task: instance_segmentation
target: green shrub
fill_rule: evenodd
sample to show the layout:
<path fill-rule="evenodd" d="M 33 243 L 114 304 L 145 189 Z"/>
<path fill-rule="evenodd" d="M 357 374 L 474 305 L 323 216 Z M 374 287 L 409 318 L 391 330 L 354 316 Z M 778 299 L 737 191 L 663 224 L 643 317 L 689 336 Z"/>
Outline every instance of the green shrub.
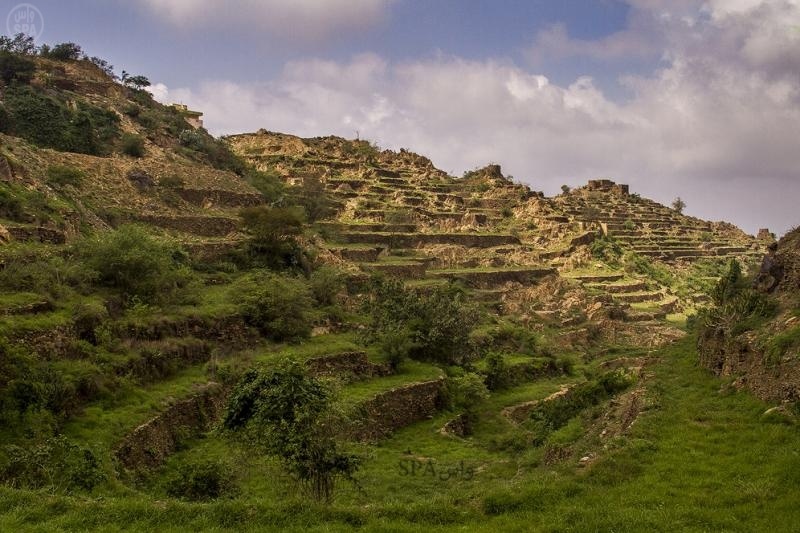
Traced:
<path fill-rule="evenodd" d="M 465 434 L 471 433 L 471 428 L 477 418 L 477 407 L 480 403 L 489 398 L 490 394 L 485 384 L 482 376 L 474 373 L 466 373 L 461 376 L 447 378 L 444 394 L 446 402 L 454 409 L 462 411 L 466 421 Z"/>
<path fill-rule="evenodd" d="M 235 484 L 230 465 L 224 464 L 207 459 L 202 459 L 194 462 L 181 464 L 176 470 L 169 475 L 165 483 L 166 493 L 173 497 L 193 501 L 203 501 L 212 500 L 234 492 Z"/>
<path fill-rule="evenodd" d="M 175 243 L 152 236 L 145 228 L 135 225 L 124 225 L 112 231 L 86 238 L 77 244 L 76 251 L 81 262 L 93 273 L 98 284 L 119 290 L 126 298 L 138 297 L 147 302 L 162 303 L 177 298 L 196 278 L 187 266 L 188 257 Z"/>
<path fill-rule="evenodd" d="M 142 136 L 128 133 L 123 135 L 121 146 L 122 152 L 127 155 L 138 158 L 142 157 L 144 154 L 144 139 Z"/>
<path fill-rule="evenodd" d="M 427 293 L 421 294 L 406 288 L 400 280 L 376 277 L 371 280 L 368 292 L 371 297 L 363 303 L 364 311 L 371 317 L 367 335 L 372 342 L 376 341 L 383 332 L 394 330 L 407 330 L 412 333 L 413 345 L 410 355 L 414 359 L 434 361 L 443 364 L 454 364 L 468 360 L 472 353 L 471 335 L 480 318 L 476 307 L 466 303 L 466 297 L 462 289 L 453 285 L 438 287 Z"/>
<path fill-rule="evenodd" d="M 624 229 L 627 230 L 631 231 L 635 230 L 636 226 L 632 219 L 627 219 L 624 223 Z"/>
<path fill-rule="evenodd" d="M 13 488 L 32 489 L 48 488 L 53 491 L 64 492 L 75 490 L 90 490 L 105 479 L 100 463 L 92 450 L 78 445 L 63 436 L 57 436 L 40 443 L 31 444 L 24 447 L 9 444 L 3 448 L 0 458 L 0 480 Z"/>
<path fill-rule="evenodd" d="M 397 371 L 401 366 L 403 362 L 407 360 L 418 346 L 415 342 L 413 332 L 406 328 L 401 327 L 386 329 L 377 334 L 376 341 L 380 351 L 386 358 L 392 370 Z"/>
<path fill-rule="evenodd" d="M 603 235 L 594 240 L 590 246 L 590 250 L 594 258 L 613 264 L 617 262 L 623 253 L 622 247 L 613 238 Z"/>
<path fill-rule="evenodd" d="M 12 85 L 5 91 L 4 102 L 10 124 L 9 131 L 37 145 L 63 151 L 68 151 L 98 155 L 109 153 L 112 145 L 119 134 L 119 119 L 116 113 L 80 102 L 76 109 L 72 109 L 61 99 L 27 86 Z"/>
<path fill-rule="evenodd" d="M 313 302 L 310 289 L 306 282 L 298 278 L 280 275 L 265 271 L 250 274 L 238 280 L 232 294 L 239 307 L 241 314 L 250 325 L 259 329 L 264 336 L 273 340 L 294 342 L 309 337 L 312 329 L 311 311 Z"/>
<path fill-rule="evenodd" d="M 35 71 L 35 63 L 23 56 L 5 51 L 0 51 L 0 79 L 6 84 L 11 84 L 12 82 L 27 83 L 31 80 Z"/>
<path fill-rule="evenodd" d="M 233 432 L 246 432 L 265 452 L 278 458 L 289 473 L 296 477 L 316 500 L 326 502 L 331 500 L 337 479 L 342 478 L 354 482 L 354 476 L 361 463 L 357 456 L 344 452 L 335 437 L 337 426 L 332 416 L 333 398 L 330 390 L 321 382 L 308 374 L 305 365 L 294 361 L 284 361 L 275 367 L 250 369 L 234 388 L 223 419 L 223 427 Z"/>
<path fill-rule="evenodd" d="M 660 284 L 669 287 L 675 285 L 675 278 L 667 268 L 648 259 L 634 252 L 628 252 L 623 258 L 624 268 L 626 272 L 643 275 L 649 277 Z"/>
<path fill-rule="evenodd" d="M 85 176 L 84 172 L 76 168 L 64 165 L 50 165 L 47 170 L 47 179 L 50 184 L 58 186 L 70 185 L 75 186 L 79 186 L 82 182 Z"/>
<path fill-rule="evenodd" d="M 249 258 L 255 265 L 279 268 L 301 266 L 304 260 L 302 249 L 296 240 L 303 232 L 305 219 L 302 209 L 297 207 L 288 208 L 259 206 L 244 209 L 240 212 L 244 225 L 250 236 L 246 249 Z"/>
<path fill-rule="evenodd" d="M 55 44 L 52 48 L 48 47 L 43 47 L 40 52 L 41 56 L 51 59 L 62 61 L 76 61 L 80 59 L 82 55 L 82 50 L 79 44 L 71 42 Z"/>
<path fill-rule="evenodd" d="M 313 271 L 309 278 L 309 281 L 312 294 L 317 303 L 324 306 L 332 305 L 336 303 L 338 295 L 344 290 L 345 282 L 344 274 L 339 269 L 328 266 L 323 266 Z"/>
<path fill-rule="evenodd" d="M 243 176 L 247 182 L 262 194 L 269 203 L 275 203 L 280 202 L 285 194 L 285 187 L 280 174 L 275 171 L 258 171 L 248 167 Z"/>
<path fill-rule="evenodd" d="M 502 353 L 496 352 L 491 352 L 486 359 L 486 365 L 487 365 L 485 381 L 487 388 L 492 391 L 500 390 L 508 386 L 510 379 L 508 366 Z"/>

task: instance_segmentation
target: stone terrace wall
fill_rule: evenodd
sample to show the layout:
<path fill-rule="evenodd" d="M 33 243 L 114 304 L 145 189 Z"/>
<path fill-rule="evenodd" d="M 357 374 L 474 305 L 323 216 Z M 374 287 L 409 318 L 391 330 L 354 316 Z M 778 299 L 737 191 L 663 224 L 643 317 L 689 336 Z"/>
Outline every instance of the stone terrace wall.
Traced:
<path fill-rule="evenodd" d="M 163 463 L 168 456 L 176 450 L 181 440 L 199 435 L 210 428 L 221 415 L 225 403 L 226 391 L 220 384 L 210 383 L 188 398 L 175 402 L 157 416 L 139 426 L 125 437 L 115 453 L 116 457 L 122 466 L 130 470 L 137 470 L 158 466 Z"/>
<path fill-rule="evenodd" d="M 347 432 L 351 438 L 363 441 L 376 441 L 389 435 L 396 430 L 414 423 L 431 417 L 441 409 L 443 401 L 442 392 L 444 383 L 442 379 L 425 382 L 410 384 L 384 392 L 362 404 L 359 409 L 358 418 Z"/>

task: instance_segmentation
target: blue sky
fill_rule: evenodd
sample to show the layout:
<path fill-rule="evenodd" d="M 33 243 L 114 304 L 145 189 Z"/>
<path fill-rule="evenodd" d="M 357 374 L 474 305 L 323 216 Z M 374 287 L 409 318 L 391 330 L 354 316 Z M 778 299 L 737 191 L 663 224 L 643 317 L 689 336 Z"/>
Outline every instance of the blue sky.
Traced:
<path fill-rule="evenodd" d="M 266 128 L 306 136 L 333 134 L 368 138 L 387 148 L 406 147 L 431 157 L 436 165 L 454 174 L 492 161 L 535 189 L 554 195 L 563 182 L 575 186 L 602 175 L 630 184 L 633 190 L 668 204 L 678 194 L 686 199 L 688 213 L 714 220 L 731 220 L 750 232 L 766 226 L 780 233 L 799 223 L 800 155 L 800 0 L 226 0 L 32 0 L 45 20 L 40 42 L 76 41 L 89 53 L 106 58 L 118 68 L 151 78 L 154 95 L 165 102 L 180 101 L 205 112 L 206 127 L 218 135 Z M 9 12 L 17 2 L 3 2 Z"/>

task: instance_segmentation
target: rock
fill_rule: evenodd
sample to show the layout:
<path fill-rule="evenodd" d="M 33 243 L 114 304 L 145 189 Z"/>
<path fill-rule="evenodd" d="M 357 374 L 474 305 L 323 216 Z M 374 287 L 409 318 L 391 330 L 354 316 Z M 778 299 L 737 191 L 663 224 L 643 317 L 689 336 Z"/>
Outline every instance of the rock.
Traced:
<path fill-rule="evenodd" d="M 143 191 L 155 187 L 156 183 L 154 179 L 146 171 L 139 169 L 132 169 L 127 173 L 126 177 L 138 190 Z"/>
<path fill-rule="evenodd" d="M 11 234 L 9 232 L 4 226 L 0 225 L 0 245 L 7 244 L 11 242 L 12 238 Z"/>

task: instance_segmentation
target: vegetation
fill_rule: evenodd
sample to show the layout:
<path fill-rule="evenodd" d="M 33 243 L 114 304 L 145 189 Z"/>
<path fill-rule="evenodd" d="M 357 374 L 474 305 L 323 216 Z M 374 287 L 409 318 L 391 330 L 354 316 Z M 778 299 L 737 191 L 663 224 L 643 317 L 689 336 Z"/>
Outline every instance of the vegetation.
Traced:
<path fill-rule="evenodd" d="M 235 388 L 222 424 L 227 430 L 247 432 L 250 441 L 262 447 L 266 452 L 279 458 L 286 469 L 297 478 L 311 496 L 318 501 L 329 502 L 332 498 L 337 478 L 343 478 L 352 482 L 360 462 L 355 455 L 343 451 L 333 436 L 330 421 L 332 405 L 331 392 L 319 381 L 307 375 L 300 363 L 286 362 L 270 369 L 255 369 L 248 372 Z"/>
<path fill-rule="evenodd" d="M 86 239 L 77 245 L 77 254 L 82 263 L 99 285 L 116 289 L 127 299 L 138 298 L 145 302 L 156 303 L 176 298 L 193 280 L 193 276 L 187 265 L 187 258 L 180 248 L 174 244 L 151 236 L 145 228 L 134 225 L 125 225 L 110 232 Z"/>
<path fill-rule="evenodd" d="M 404 287 L 401 281 L 377 277 L 372 279 L 369 292 L 370 298 L 364 303 L 364 309 L 370 315 L 369 334 L 373 341 L 390 332 L 393 336 L 406 331 L 409 341 L 402 344 L 408 347 L 408 356 L 418 360 L 434 361 L 443 364 L 455 364 L 469 360 L 471 354 L 470 333 L 478 325 L 479 315 L 475 308 L 466 303 L 463 290 L 454 285 L 435 288 L 427 294 L 422 295 Z"/>
<path fill-rule="evenodd" d="M 250 235 L 246 250 L 249 260 L 255 265 L 261 265 L 274 268 L 297 267 L 303 267 L 305 262 L 302 250 L 297 240 L 304 230 L 305 217 L 302 208 L 296 207 L 271 207 L 261 206 L 242 209 L 241 215 L 245 228 Z"/>
<path fill-rule="evenodd" d="M 671 206 L 675 211 L 682 214 L 686 206 L 686 203 L 679 197 L 678 197 L 672 202 Z"/>
<path fill-rule="evenodd" d="M 137 158 L 141 158 L 144 154 L 144 138 L 139 135 L 133 134 L 125 134 L 122 138 L 122 152 L 126 155 Z"/>
<path fill-rule="evenodd" d="M 47 172 L 48 182 L 53 185 L 58 186 L 70 185 L 73 186 L 79 186 L 82 182 L 85 174 L 79 169 L 73 167 L 62 165 L 52 165 L 48 167 Z"/>
<path fill-rule="evenodd" d="M 300 279 L 264 271 L 250 274 L 238 280 L 234 292 L 235 301 L 239 302 L 240 312 L 249 324 L 259 329 L 263 335 L 276 341 L 298 341 L 309 336 L 312 328 L 312 318 L 310 313 L 312 305 L 312 297 L 308 285 Z"/>

